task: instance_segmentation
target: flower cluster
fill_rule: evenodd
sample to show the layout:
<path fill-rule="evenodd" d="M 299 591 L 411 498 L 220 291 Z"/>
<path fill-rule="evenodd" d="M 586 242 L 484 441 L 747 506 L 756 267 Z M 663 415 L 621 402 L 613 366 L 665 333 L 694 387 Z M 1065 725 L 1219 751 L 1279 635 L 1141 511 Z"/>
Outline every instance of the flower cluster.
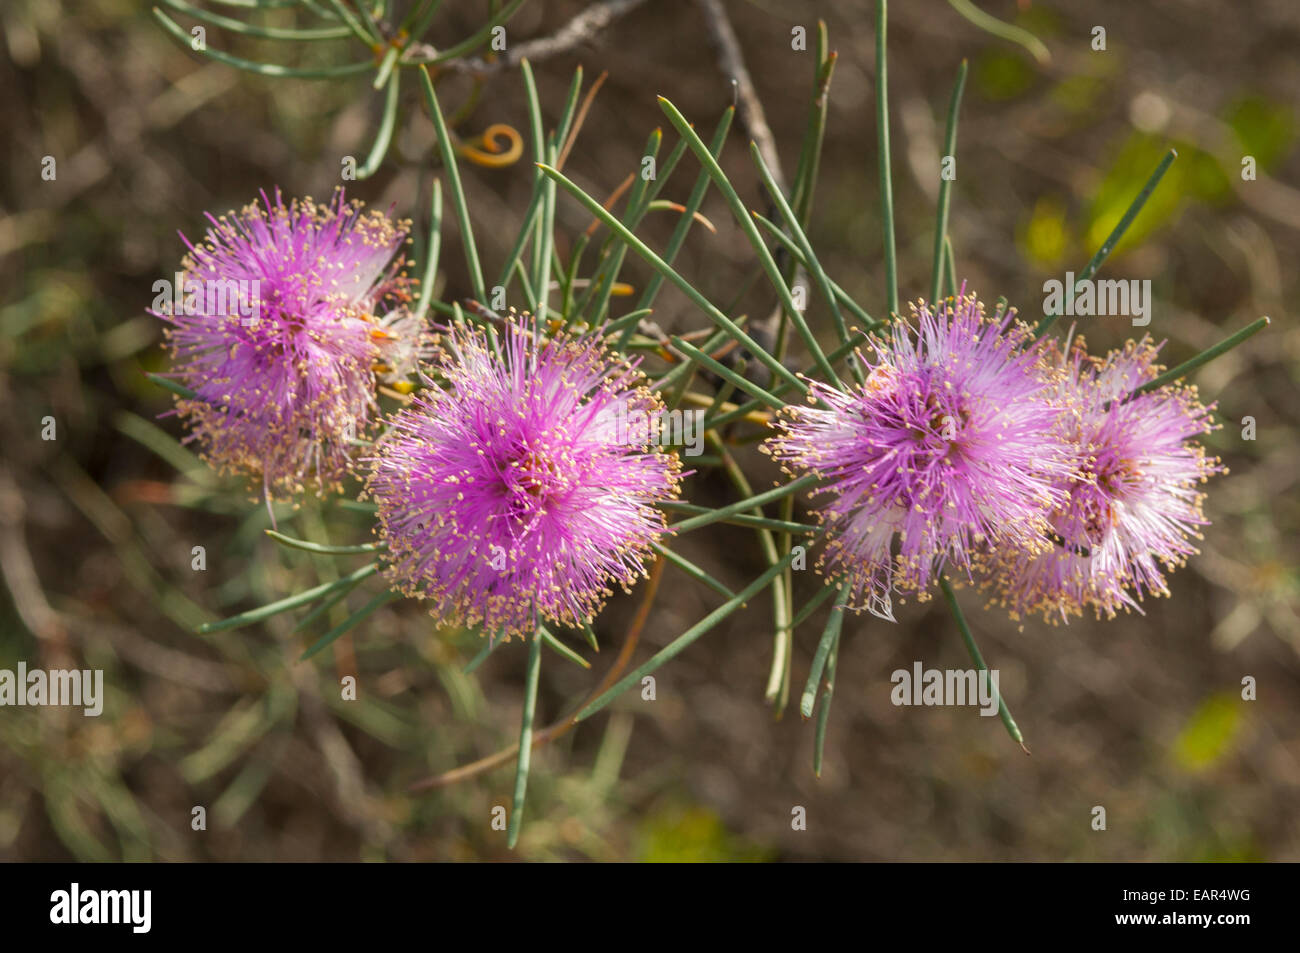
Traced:
<path fill-rule="evenodd" d="M 578 333 L 512 312 L 504 320 L 487 312 L 448 327 L 439 345 L 408 306 L 411 289 L 399 251 L 408 227 L 342 196 L 325 205 L 276 197 L 218 219 L 185 259 L 178 297 L 153 309 L 165 322 L 177 380 L 196 395 L 177 404 L 205 458 L 217 467 L 261 476 L 265 495 L 337 487 L 381 421 L 375 391 L 386 383 L 405 394 L 420 385 L 369 453 L 366 492 L 376 503 L 386 576 L 392 588 L 428 600 L 439 619 L 507 637 L 533 632 L 542 620 L 573 627 L 588 623 L 617 585 L 626 588 L 646 572 L 645 560 L 666 524 L 660 504 L 679 494 L 678 457 L 655 447 L 650 432 L 630 436 L 625 421 L 656 419 L 663 408 L 636 365 L 611 351 L 602 332 Z M 763 448 L 792 475 L 814 474 L 824 549 L 821 566 L 848 584 L 853 606 L 892 620 L 895 594 L 926 599 L 936 578 L 948 572 L 980 585 L 1016 619 L 1032 613 L 1063 621 L 1089 607 L 1106 618 L 1168 590 L 1164 573 L 1185 561 L 1205 520 L 1198 486 L 1223 469 L 1194 440 L 1214 427 L 1194 388 L 1176 382 L 1155 388 L 1158 348 L 1145 338 L 1103 357 L 1089 356 L 1081 337 L 1066 345 L 1039 338 L 1009 309 L 992 315 L 964 289 L 936 306 L 921 301 L 857 355 L 867 373 L 859 385 L 810 381 L 807 406 L 783 407 Z"/>
<path fill-rule="evenodd" d="M 991 553 L 984 577 L 997 602 L 1007 607 L 1014 618 L 1041 612 L 1047 620 L 1065 620 L 1091 606 L 1097 616 L 1115 617 L 1117 609 L 1138 609 L 1143 594 L 1169 595 L 1162 570 L 1175 568 L 1196 551 L 1190 541 L 1207 522 L 1202 512 L 1203 495 L 1197 487 L 1225 469 L 1193 439 L 1216 428 L 1192 386 L 1174 383 L 1141 393 L 1142 386 L 1158 376 L 1157 349 L 1145 337 L 1101 358 L 1088 356 L 1082 338 L 1060 352 L 1059 364 L 1068 370 L 1060 385 L 1074 402 L 1067 433 L 1075 472 L 1061 485 L 1067 499 L 1050 514 L 1055 546 L 1038 552 L 1012 551 Z"/>
<path fill-rule="evenodd" d="M 1066 618 L 1090 605 L 1100 614 L 1135 605 L 1143 592 L 1166 591 L 1159 566 L 1174 566 L 1191 551 L 1186 536 L 1204 521 L 1194 486 L 1219 469 L 1190 438 L 1209 429 L 1208 414 L 1191 389 L 1175 384 L 1137 395 L 1136 390 L 1157 375 L 1155 349 L 1144 340 L 1102 360 L 1088 359 L 1078 341 L 1070 367 L 1050 340 L 1039 340 L 1010 312 L 989 318 L 975 296 L 963 295 L 933 309 L 921 301 L 913 306 L 913 323 L 897 322 L 887 338 L 874 337 L 865 382 L 847 389 L 813 382 L 807 406 L 785 407 L 765 448 L 793 474 L 815 473 L 828 500 L 817 512 L 826 538 L 825 569 L 842 576 L 872 613 L 892 620 L 892 593 L 912 590 L 923 600 L 932 581 L 950 565 L 972 580 L 977 572 L 1014 616 L 1033 611 Z"/>
<path fill-rule="evenodd" d="M 677 495 L 681 469 L 676 455 L 657 451 L 646 437 L 630 439 L 620 432 L 619 420 L 640 414 L 655 416 L 663 407 L 634 366 L 608 351 L 598 335 L 545 337 L 538 321 L 512 312 L 497 333 L 464 326 L 453 328 L 434 369 L 376 449 L 366 490 L 377 502 L 381 536 L 387 547 L 387 575 L 394 588 L 430 600 L 432 613 L 444 621 L 481 627 L 492 636 L 530 635 L 540 619 L 576 627 L 590 620 L 616 584 L 626 588 L 645 572 L 644 558 L 665 524 L 657 503 Z"/>
<path fill-rule="evenodd" d="M 280 194 L 211 221 L 206 237 L 189 248 L 180 277 L 182 307 L 155 308 L 153 313 L 168 323 L 166 337 L 176 368 L 171 376 L 198 396 L 177 403 L 204 458 L 217 468 L 260 477 L 267 499 L 276 492 L 294 495 L 309 485 L 334 489 L 353 463 L 355 442 L 372 430 L 377 416 L 375 385 L 409 375 L 430 338 L 406 307 L 411 295 L 399 250 L 406 238 L 407 223 L 394 223 L 384 214 L 344 200 L 341 190 L 328 205 L 305 199 L 285 204 Z"/>

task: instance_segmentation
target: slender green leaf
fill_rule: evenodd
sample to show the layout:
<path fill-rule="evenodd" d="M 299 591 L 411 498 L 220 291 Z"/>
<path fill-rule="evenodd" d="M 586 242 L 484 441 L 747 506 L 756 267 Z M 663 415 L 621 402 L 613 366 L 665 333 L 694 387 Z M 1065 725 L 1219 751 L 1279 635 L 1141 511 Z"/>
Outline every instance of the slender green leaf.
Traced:
<path fill-rule="evenodd" d="M 561 641 L 544 626 L 539 625 L 538 632 L 547 645 L 564 658 L 585 669 L 591 669 L 591 664 L 575 651 Z"/>
<path fill-rule="evenodd" d="M 538 690 L 542 638 L 535 633 L 530 642 L 525 688 L 525 692 L 516 765 L 516 773 L 511 814 L 508 822 L 507 847 L 513 849 L 516 845 L 521 827 L 531 760 L 532 736 Z"/>
<path fill-rule="evenodd" d="M 807 392 L 807 386 L 757 343 L 734 322 L 724 314 L 667 263 L 626 228 L 598 202 L 585 194 L 578 186 L 553 167 L 542 166 L 543 170 L 606 225 L 617 233 L 635 252 L 676 286 L 719 327 L 724 329 L 736 340 L 747 348 L 773 372 L 791 384 L 802 394 Z"/>
<path fill-rule="evenodd" d="M 1181 378 L 1195 369 L 1234 348 L 1265 328 L 1272 322 L 1268 316 L 1263 316 L 1244 328 L 1185 362 L 1176 366 L 1136 389 L 1130 397 L 1149 392 Z"/>
<path fill-rule="evenodd" d="M 380 542 L 346 546 L 336 546 L 320 544 L 287 536 L 272 529 L 265 529 L 265 534 L 280 543 L 289 547 L 323 555 L 349 555 L 373 552 L 384 547 Z"/>
<path fill-rule="evenodd" d="M 982 10 L 969 0 L 948 0 L 949 4 L 962 16 L 977 27 L 997 37 L 1018 44 L 1030 52 L 1039 63 L 1046 63 L 1050 58 L 1050 51 L 1036 36 L 1021 27 L 1001 21 Z"/>
<path fill-rule="evenodd" d="M 360 609 L 327 633 L 314 643 L 300 656 L 299 661 L 304 661 L 316 655 L 354 627 L 379 608 L 386 604 L 403 598 L 400 594 L 390 591 L 386 591 L 376 595 Z"/>
<path fill-rule="evenodd" d="M 274 615 L 308 604 L 329 595 L 337 589 L 373 575 L 378 571 L 379 566 L 378 562 L 372 562 L 343 578 L 324 584 L 255 609 L 215 622 L 203 624 L 196 629 L 200 634 L 204 634 L 231 629 L 259 622 Z"/>
<path fill-rule="evenodd" d="M 688 575 L 729 599 L 736 595 L 726 585 L 717 580 L 711 575 L 679 554 L 657 543 L 650 544 L 655 552 Z"/>
<path fill-rule="evenodd" d="M 951 194 L 952 178 L 941 174 L 934 244 L 934 259 L 932 269 L 930 302 L 933 307 L 940 297 L 945 253 L 944 244 L 947 234 Z M 955 160 L 956 137 L 959 111 L 968 69 L 968 61 L 962 59 L 950 100 L 946 126 L 944 152 L 941 161 Z"/>
<path fill-rule="evenodd" d="M 707 170 L 702 170 L 699 174 L 676 227 L 665 248 L 663 259 L 670 264 L 674 261 L 690 229 L 707 192 L 711 178 Z M 720 157 L 735 114 L 735 106 L 724 111 L 710 145 L 710 153 L 716 158 Z M 651 307 L 665 277 L 661 271 L 651 277 L 637 304 L 638 309 Z"/>
<path fill-rule="evenodd" d="M 811 718 L 818 690 L 827 659 L 833 646 L 838 640 L 844 618 L 845 607 L 851 591 L 847 584 L 842 584 L 839 589 L 834 606 L 825 626 L 814 657 L 801 699 L 800 710 L 804 718 Z"/>
<path fill-rule="evenodd" d="M 437 132 L 438 142 L 452 195 L 452 201 L 458 220 L 475 299 L 484 304 L 488 301 L 467 203 L 460 176 L 453 145 L 427 68 L 421 66 L 420 73 L 427 104 Z"/>
<path fill-rule="evenodd" d="M 1172 148 L 1164 157 L 1114 229 L 1080 274 L 1076 277 L 1074 287 L 1064 290 L 1064 294 L 1072 296 L 1079 285 L 1091 279 L 1118 243 L 1137 216 L 1178 154 Z M 1041 337 L 1061 315 L 1053 313 L 1044 315 L 1037 325 L 1036 334 Z"/>
<path fill-rule="evenodd" d="M 811 264 L 798 244 L 783 232 L 780 226 L 756 212 L 753 217 L 774 239 L 778 241 L 797 263 L 810 270 Z M 873 318 L 854 301 L 843 288 L 828 278 L 829 285 L 839 303 L 851 311 L 862 324 L 864 330 L 870 330 L 882 322 Z M 834 359 L 827 354 L 828 361 Z"/>
<path fill-rule="evenodd" d="M 581 721 L 603 709 L 616 697 L 635 685 L 643 678 L 677 655 L 768 586 L 795 557 L 792 552 L 769 568 L 739 594 L 725 603 L 671 642 L 636 669 L 622 678 L 612 687 L 590 702 L 575 716 L 575 720 Z"/>
<path fill-rule="evenodd" d="M 815 254 L 811 244 L 771 173 L 766 166 L 756 143 L 751 143 L 751 156 L 782 219 L 786 223 L 792 237 L 803 253 L 803 258 L 820 292 L 830 308 L 839 342 L 844 345 L 849 339 L 848 329 L 827 275 Z M 821 356 L 816 363 L 825 371 L 829 371 L 828 382 L 838 383 L 839 379 L 825 355 L 818 349 L 813 357 Z M 855 362 L 852 366 L 859 383 L 863 382 L 861 372 Z"/>
<path fill-rule="evenodd" d="M 436 281 L 441 245 L 442 202 L 441 181 L 435 178 L 432 182 L 432 189 L 429 231 L 425 255 L 426 259 L 420 285 L 420 295 L 414 312 L 417 318 L 423 319 L 429 309 Z"/>
<path fill-rule="evenodd" d="M 373 61 L 369 60 L 331 67 L 311 68 L 295 68 L 274 64 L 258 63 L 210 48 L 194 50 L 191 43 L 192 38 L 179 24 L 156 6 L 152 11 L 154 17 L 177 42 L 184 49 L 232 67 L 267 77 L 316 79 L 333 78 L 358 74 L 373 68 Z"/>
<path fill-rule="evenodd" d="M 790 521 L 757 516 L 745 513 L 731 515 L 719 521 L 727 524 L 753 528 L 759 528 L 798 535 L 815 535 L 820 531 L 817 527 Z M 662 508 L 672 511 L 694 514 L 705 514 L 713 512 L 712 508 L 676 501 L 667 501 L 660 504 Z"/>
<path fill-rule="evenodd" d="M 319 41 L 343 38 L 351 35 L 351 30 L 345 26 L 317 28 L 309 29 L 270 27 L 251 24 L 202 9 L 181 0 L 161 0 L 169 7 L 199 20 L 239 34 L 262 38 L 292 41 Z"/>
<path fill-rule="evenodd" d="M 794 481 L 727 506 L 715 509 L 707 513 L 692 517 L 670 526 L 671 531 L 678 535 L 724 520 L 734 515 L 739 514 L 817 485 L 821 479 L 814 475 L 807 475 Z"/>
<path fill-rule="evenodd" d="M 891 320 L 898 313 L 899 307 L 892 184 L 887 73 L 887 0 L 877 0 L 876 13 L 876 101 L 878 169 L 881 198 L 881 220 L 888 309 Z"/>
<path fill-rule="evenodd" d="M 357 180 L 369 179 L 380 167 L 388 151 L 394 132 L 400 95 L 400 73 L 394 73 L 389 80 L 386 92 L 385 103 L 380 125 L 372 148 L 364 163 L 356 171 Z"/>
<path fill-rule="evenodd" d="M 795 629 L 805 621 L 827 600 L 838 592 L 838 586 L 828 583 L 811 599 L 805 605 L 795 616 L 791 623 L 791 628 Z"/>
<path fill-rule="evenodd" d="M 795 210 L 796 220 L 806 230 L 810 220 L 813 196 L 818 176 L 827 115 L 829 89 L 837 57 L 836 53 L 828 50 L 829 42 L 825 20 L 819 20 L 816 50 L 817 56 L 814 78 L 813 98 L 809 112 L 808 125 L 804 135 L 792 190 L 791 204 Z"/>
<path fill-rule="evenodd" d="M 769 406 L 778 409 L 784 406 L 784 402 L 767 391 L 743 377 L 679 337 L 672 337 L 671 342 L 673 347 L 701 366 L 706 368 L 756 399 L 765 403 Z"/>
<path fill-rule="evenodd" d="M 412 62 L 427 62 L 431 64 L 443 63 L 461 58 L 475 51 L 491 38 L 495 29 L 508 21 L 526 0 L 510 0 L 493 15 L 485 25 L 465 40 L 442 50 L 430 60 L 412 60 Z"/>
<path fill-rule="evenodd" d="M 973 662 L 981 672 L 988 672 L 988 667 L 974 640 L 951 585 L 946 577 L 940 576 L 940 586 L 956 622 L 960 633 Z M 998 695 L 999 715 L 1009 735 L 1028 754 L 1022 733 L 1013 718 L 1002 696 L 999 688 L 990 681 L 990 688 Z"/>
<path fill-rule="evenodd" d="M 838 633 L 830 648 L 829 655 L 826 662 L 824 687 L 815 730 L 813 764 L 815 776 L 820 778 L 823 762 L 824 745 L 833 695 L 839 643 Z"/>
<path fill-rule="evenodd" d="M 810 354 L 828 380 L 837 380 L 834 370 L 825 359 L 825 355 L 793 299 L 791 292 L 772 255 L 753 221 L 750 213 L 715 158 L 686 119 L 669 100 L 661 96 L 659 102 L 661 108 L 713 179 L 715 185 L 724 197 L 759 259 L 788 317 L 794 325 Z M 759 158 L 760 171 L 765 170 Z M 773 199 L 779 195 L 777 187 Z M 784 203 L 784 195 L 779 198 Z"/>

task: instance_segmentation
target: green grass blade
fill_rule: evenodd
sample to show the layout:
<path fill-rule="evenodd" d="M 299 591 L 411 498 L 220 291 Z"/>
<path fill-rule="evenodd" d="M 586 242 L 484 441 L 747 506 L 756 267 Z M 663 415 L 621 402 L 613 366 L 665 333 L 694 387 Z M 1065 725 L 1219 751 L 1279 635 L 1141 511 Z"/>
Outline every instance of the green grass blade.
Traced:
<path fill-rule="evenodd" d="M 534 635 L 530 643 L 526 677 L 524 702 L 521 723 L 512 806 L 508 824 L 507 847 L 513 849 L 516 845 L 521 827 L 531 760 L 533 726 L 538 691 L 542 637 L 538 633 Z"/>
<path fill-rule="evenodd" d="M 460 176 L 453 145 L 427 68 L 420 67 L 420 73 L 427 104 L 436 129 L 439 147 L 447 174 L 453 204 L 459 224 L 472 286 L 476 300 L 487 304 L 487 296 L 467 203 Z"/>
<path fill-rule="evenodd" d="M 934 257 L 932 269 L 930 302 L 932 306 L 940 299 L 945 253 L 944 243 L 947 236 L 952 180 L 941 175 L 940 181 L 934 245 Z M 941 162 L 947 157 L 955 157 L 958 116 L 968 70 L 968 61 L 962 59 L 951 96 L 946 125 L 944 149 Z"/>
<path fill-rule="evenodd" d="M 748 335 L 733 321 L 723 313 L 659 256 L 626 228 L 598 202 L 585 194 L 576 184 L 550 166 L 542 166 L 543 171 L 574 197 L 631 247 L 637 254 L 666 277 L 709 317 L 712 322 L 749 350 L 775 374 L 792 385 L 800 394 L 807 393 L 807 386 Z"/>
<path fill-rule="evenodd" d="M 784 401 L 743 377 L 679 337 L 671 337 L 671 342 L 673 347 L 701 366 L 706 368 L 756 399 L 775 409 L 779 409 L 785 405 Z"/>
<path fill-rule="evenodd" d="M 974 640 L 951 585 L 945 575 L 940 577 L 940 586 L 956 622 L 960 633 L 972 660 L 980 671 L 988 672 L 988 667 Z M 990 687 L 998 694 L 999 715 L 1009 735 L 1028 754 L 1028 749 L 1025 744 L 1023 736 L 1002 696 L 1001 691 L 990 683 Z"/>
<path fill-rule="evenodd" d="M 345 26 L 306 29 L 271 27 L 249 24 L 237 19 L 210 12 L 180 0 L 161 0 L 169 7 L 196 19 L 242 35 L 270 39 L 292 41 L 320 41 L 344 38 L 350 36 L 352 31 Z"/>
<path fill-rule="evenodd" d="M 640 683 L 642 678 L 679 654 L 698 639 L 772 583 L 793 559 L 795 554 L 790 553 L 769 568 L 741 592 L 708 615 L 654 655 L 648 660 L 584 707 L 574 718 L 579 722 L 598 712 L 626 690 Z"/>
<path fill-rule="evenodd" d="M 294 538 L 267 528 L 264 533 L 280 543 L 291 548 L 324 555 L 348 555 L 375 552 L 384 545 L 380 542 L 348 546 L 336 546 L 320 544 Z"/>
<path fill-rule="evenodd" d="M 422 320 L 429 308 L 434 290 L 441 247 L 442 200 L 441 181 L 435 178 L 432 182 L 431 215 L 424 270 L 421 279 L 420 294 L 414 314 Z"/>
<path fill-rule="evenodd" d="M 666 560 L 692 578 L 702 583 L 727 598 L 733 598 L 735 594 L 724 584 L 702 569 L 679 554 L 657 543 L 651 543 L 653 550 Z"/>
<path fill-rule="evenodd" d="M 887 28 L 887 0 L 877 0 L 876 15 L 876 85 L 878 169 L 881 198 L 881 215 L 887 302 L 890 317 L 898 313 L 899 306 L 891 167 L 886 46 Z"/>
<path fill-rule="evenodd" d="M 396 124 L 399 100 L 400 82 L 400 73 L 394 73 L 389 80 L 386 92 L 385 103 L 380 125 L 374 144 L 363 165 L 356 170 L 356 177 L 360 180 L 368 179 L 378 170 L 388 151 Z"/>
<path fill-rule="evenodd" d="M 184 49 L 232 67 L 259 75 L 276 78 L 293 78 L 316 79 L 333 78 L 364 73 L 373 67 L 373 61 L 365 61 L 330 67 L 310 68 L 295 68 L 255 62 L 210 48 L 194 50 L 191 43 L 192 38 L 179 24 L 156 6 L 152 11 L 154 17 L 166 31 Z"/>
<path fill-rule="evenodd" d="M 187 400 L 198 400 L 202 398 L 194 391 L 184 386 L 169 379 L 153 373 L 146 373 L 145 375 L 148 380 L 168 391 Z"/>
<path fill-rule="evenodd" d="M 844 618 L 845 608 L 850 592 L 850 587 L 846 584 L 841 584 L 833 608 L 825 626 L 814 657 L 801 699 L 800 710 L 803 717 L 808 718 L 812 716 L 818 688 L 820 684 L 827 659 L 833 646 L 838 640 Z"/>
<path fill-rule="evenodd" d="M 305 661 L 313 657 L 349 631 L 375 611 L 384 605 L 402 598 L 401 594 L 390 591 L 386 591 L 376 595 L 360 609 L 336 626 L 305 650 L 298 661 Z"/>
<path fill-rule="evenodd" d="M 232 617 L 199 626 L 197 630 L 201 635 L 236 628 L 259 622 L 274 615 L 308 604 L 329 595 L 337 589 L 354 583 L 375 574 L 379 568 L 378 562 L 373 562 L 338 580 L 323 584 L 308 590 Z"/>
<path fill-rule="evenodd" d="M 665 248 L 663 259 L 670 264 L 674 261 L 692 226 L 695 216 L 703 202 L 711 180 L 707 171 L 702 169 L 697 178 L 680 219 Z M 710 145 L 710 153 L 716 158 L 720 157 L 735 114 L 734 106 L 724 111 Z M 637 309 L 650 308 L 664 280 L 664 274 L 656 272 L 651 278 L 637 303 Z"/>
<path fill-rule="evenodd" d="M 783 498 L 788 495 L 812 488 L 818 484 L 820 478 L 814 475 L 808 475 L 791 482 L 732 504 L 712 510 L 708 513 L 686 519 L 670 526 L 671 531 L 678 535 L 715 523 Z"/>
<path fill-rule="evenodd" d="M 1050 53 L 1045 44 L 1030 32 L 1020 27 L 1006 23 L 986 13 L 969 0 L 947 0 L 953 9 L 978 28 L 1000 38 L 1017 44 L 1029 51 L 1039 63 L 1046 63 L 1050 58 Z"/>
<path fill-rule="evenodd" d="M 782 219 L 786 223 L 792 237 L 802 252 L 802 257 L 822 296 L 830 308 L 838 339 L 841 345 L 849 340 L 848 328 L 827 275 L 816 255 L 809 240 L 771 173 L 766 167 L 756 143 L 751 143 L 751 155 L 757 169 Z M 825 355 L 818 349 L 814 355 L 819 368 L 829 372 L 828 381 L 838 383 L 839 379 Z M 863 379 L 855 362 L 853 368 L 860 384 Z"/>
<path fill-rule="evenodd" d="M 828 380 L 837 380 L 834 370 L 825 359 L 825 355 L 793 299 L 790 289 L 745 205 L 716 160 L 687 120 L 669 100 L 661 96 L 659 100 L 660 107 L 712 178 L 716 187 L 723 196 L 758 257 L 761 265 L 778 296 L 786 315 L 793 323 L 810 354 Z M 761 174 L 766 172 L 774 200 L 785 201 L 758 154 L 757 145 L 750 144 Z"/>
<path fill-rule="evenodd" d="M 1156 389 L 1183 377 L 1195 369 L 1234 348 L 1271 324 L 1271 319 L 1267 316 L 1263 316 L 1217 344 L 1201 352 L 1194 357 L 1176 366 L 1136 389 L 1131 396 L 1136 396 Z"/>
<path fill-rule="evenodd" d="M 1177 156 L 1176 151 L 1172 149 L 1166 154 L 1116 226 L 1080 274 L 1076 276 L 1074 288 L 1064 289 L 1066 295 L 1072 296 L 1080 283 L 1090 280 L 1118 243 L 1137 216 Z M 1035 332 L 1039 337 L 1046 332 L 1058 318 L 1060 314 L 1046 314 L 1039 322 Z"/>

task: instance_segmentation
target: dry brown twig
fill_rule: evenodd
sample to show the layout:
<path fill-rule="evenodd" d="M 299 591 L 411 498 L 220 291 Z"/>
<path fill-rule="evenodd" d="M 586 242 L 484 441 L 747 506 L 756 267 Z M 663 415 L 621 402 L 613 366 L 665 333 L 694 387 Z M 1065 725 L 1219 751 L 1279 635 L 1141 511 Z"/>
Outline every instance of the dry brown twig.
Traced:
<path fill-rule="evenodd" d="M 720 69 L 733 82 L 736 96 L 737 117 L 745 133 L 757 146 L 765 163 L 783 193 L 789 194 L 775 140 L 751 76 L 745 63 L 739 40 L 720 0 L 696 0 L 718 53 Z"/>
<path fill-rule="evenodd" d="M 739 40 L 721 0 L 696 0 L 718 53 L 719 67 L 732 81 L 736 99 L 737 117 L 746 136 L 753 141 L 778 187 L 786 197 L 790 195 L 773 134 L 750 74 L 745 63 Z M 778 303 L 765 320 L 754 324 L 755 329 L 774 340 L 783 311 Z M 800 274 L 796 272 L 795 280 L 800 281 Z"/>
<path fill-rule="evenodd" d="M 516 67 L 525 59 L 536 62 L 568 52 L 585 43 L 593 42 L 602 31 L 616 20 L 642 5 L 646 0 L 605 0 L 590 6 L 574 17 L 552 35 L 531 40 L 512 46 L 503 56 L 490 60 L 479 58 L 452 60 L 439 66 L 443 71 L 483 76 Z M 438 54 L 429 44 L 412 44 L 407 55 L 411 62 L 427 61 Z"/>

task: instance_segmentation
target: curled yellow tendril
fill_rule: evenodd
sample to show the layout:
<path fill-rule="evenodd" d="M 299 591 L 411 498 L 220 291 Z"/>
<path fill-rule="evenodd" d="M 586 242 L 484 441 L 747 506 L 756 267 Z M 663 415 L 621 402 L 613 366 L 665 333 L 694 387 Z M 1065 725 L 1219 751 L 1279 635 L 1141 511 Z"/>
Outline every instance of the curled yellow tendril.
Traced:
<path fill-rule="evenodd" d="M 521 158 L 524 148 L 522 136 L 512 127 L 506 124 L 490 124 L 475 143 L 459 143 L 456 148 L 461 156 L 478 165 L 490 168 L 499 168 L 513 164 Z M 499 138 L 509 139 L 509 148 L 502 153 Z"/>

